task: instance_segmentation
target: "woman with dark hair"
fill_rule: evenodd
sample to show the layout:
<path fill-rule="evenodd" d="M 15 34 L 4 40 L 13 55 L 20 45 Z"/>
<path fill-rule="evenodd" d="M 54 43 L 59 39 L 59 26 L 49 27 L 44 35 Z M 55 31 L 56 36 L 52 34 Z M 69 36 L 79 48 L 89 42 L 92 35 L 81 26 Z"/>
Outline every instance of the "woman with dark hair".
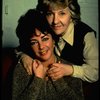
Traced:
<path fill-rule="evenodd" d="M 51 72 L 53 71 L 52 68 L 57 68 L 57 66 L 55 66 L 52 64 L 61 62 L 60 63 L 72 65 L 69 62 L 65 61 L 57 56 L 54 51 L 55 43 L 57 38 L 53 30 L 52 30 L 44 16 L 40 13 L 33 9 L 34 10 L 30 10 L 24 15 L 19 19 L 18 25 L 16 29 L 16 32 L 20 42 L 20 46 L 21 50 L 29 55 L 30 54 L 33 59 L 35 59 L 32 64 L 32 75 L 28 75 L 28 74 L 24 68 L 22 63 L 18 63 L 15 68 L 13 74 L 12 94 L 12 100 L 84 100 L 84 98 L 82 88 L 82 80 L 78 78 L 76 78 L 69 76 L 64 76 L 60 78 L 57 80 L 52 76 Z"/>
<path fill-rule="evenodd" d="M 96 32 L 86 24 L 81 21 L 80 12 L 80 7 L 77 1 L 78 0 L 38 0 L 38 4 L 36 9 L 39 11 L 47 18 L 48 22 L 55 33 L 59 38 L 58 44 L 55 46 L 55 50 L 57 54 L 58 55 L 64 59 L 74 64 L 71 65 L 55 64 L 55 66 L 59 66 L 57 68 L 61 69 L 61 73 L 56 76 L 55 73 L 52 73 L 55 79 L 59 79 L 61 77 L 65 75 L 68 76 L 77 77 L 85 81 L 92 83 L 97 81 L 99 76 L 98 73 L 98 46 L 96 38 Z M 22 62 L 25 68 L 29 74 L 33 74 L 32 73 L 31 67 L 33 59 L 24 53 L 21 53 L 20 61 Z M 55 68 L 54 67 L 54 72 L 57 72 Z"/>

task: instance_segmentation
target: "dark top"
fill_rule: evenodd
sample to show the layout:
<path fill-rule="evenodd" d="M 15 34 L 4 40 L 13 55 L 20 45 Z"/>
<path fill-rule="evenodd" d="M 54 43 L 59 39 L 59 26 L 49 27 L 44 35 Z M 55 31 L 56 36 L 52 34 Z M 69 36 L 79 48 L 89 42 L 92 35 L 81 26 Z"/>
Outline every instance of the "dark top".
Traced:
<path fill-rule="evenodd" d="M 81 79 L 68 76 L 66 76 L 57 80 L 58 81 L 52 81 L 49 77 L 48 81 L 44 80 L 33 75 L 28 75 L 26 71 L 22 65 L 20 64 L 22 63 L 18 63 L 15 68 L 13 76 L 12 94 L 12 100 L 84 100 L 83 92 L 82 87 L 82 83 Z M 67 63 L 67 62 L 59 58 L 57 59 L 59 60 L 63 63 Z"/>
<path fill-rule="evenodd" d="M 81 64 L 85 63 L 84 60 L 83 51 L 85 43 L 84 44 L 84 39 L 85 35 L 89 32 L 94 32 L 94 33 L 96 37 L 96 32 L 90 27 L 86 24 L 82 22 L 79 21 L 75 26 L 74 24 L 74 41 L 73 46 L 66 42 L 64 49 L 62 51 L 61 56 L 63 59 L 68 61 L 76 65 L 83 65 Z"/>

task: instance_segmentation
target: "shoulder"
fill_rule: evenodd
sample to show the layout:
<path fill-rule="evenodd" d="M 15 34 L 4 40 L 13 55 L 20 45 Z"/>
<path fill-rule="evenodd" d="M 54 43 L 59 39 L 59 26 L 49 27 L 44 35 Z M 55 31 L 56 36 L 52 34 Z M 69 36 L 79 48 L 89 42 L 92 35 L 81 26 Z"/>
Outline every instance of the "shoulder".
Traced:
<path fill-rule="evenodd" d="M 21 76 L 28 76 L 28 75 L 24 67 L 21 63 L 17 63 L 17 64 L 14 69 L 14 72 L 13 70 L 14 75 Z"/>
<path fill-rule="evenodd" d="M 75 28 L 84 32 L 95 32 L 95 30 L 93 29 L 87 24 L 81 21 L 77 22 L 77 24 L 75 26 Z"/>
<path fill-rule="evenodd" d="M 76 26 L 81 26 L 78 28 L 82 28 L 80 27 L 89 29 L 93 30 L 89 25 L 81 21 L 77 22 Z"/>
<path fill-rule="evenodd" d="M 96 38 L 96 31 L 94 30 L 88 25 L 83 22 L 80 21 L 76 23 L 74 27 L 74 30 L 76 38 L 79 37 L 79 39 L 83 40 L 82 37 L 83 39 L 85 35 L 86 37 L 87 33 L 89 33 L 94 34 Z"/>

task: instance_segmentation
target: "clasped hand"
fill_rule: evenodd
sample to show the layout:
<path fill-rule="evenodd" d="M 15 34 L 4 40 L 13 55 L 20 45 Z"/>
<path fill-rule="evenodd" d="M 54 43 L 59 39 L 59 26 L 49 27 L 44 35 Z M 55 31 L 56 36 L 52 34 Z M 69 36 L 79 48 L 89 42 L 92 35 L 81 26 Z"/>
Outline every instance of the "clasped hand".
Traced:
<path fill-rule="evenodd" d="M 52 64 L 48 67 L 43 66 L 43 64 L 38 60 L 33 60 L 32 63 L 32 70 L 31 68 L 32 72 L 31 74 L 34 73 L 35 75 L 36 76 L 43 79 L 47 76 L 46 75 L 52 79 L 52 80 L 56 80 L 64 76 L 70 75 L 72 72 L 72 67 L 70 65 L 59 63 L 54 63 Z"/>

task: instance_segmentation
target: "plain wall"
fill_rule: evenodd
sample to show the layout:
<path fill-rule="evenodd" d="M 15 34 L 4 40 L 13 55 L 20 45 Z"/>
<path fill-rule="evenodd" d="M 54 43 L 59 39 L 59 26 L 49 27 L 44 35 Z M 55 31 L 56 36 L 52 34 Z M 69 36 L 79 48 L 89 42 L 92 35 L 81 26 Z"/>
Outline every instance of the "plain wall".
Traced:
<path fill-rule="evenodd" d="M 25 13 L 28 9 L 33 8 L 35 8 L 37 4 L 37 1 L 39 0 L 3 0 L 2 16 L 2 32 L 3 30 L 2 45 L 4 47 L 15 47 L 19 45 L 19 42 L 17 37 L 15 31 L 17 24 L 17 22 L 20 16 Z M 97 38 L 99 33 L 98 28 L 98 0 L 79 0 L 79 3 L 81 7 L 81 15 L 82 21 L 83 21 L 94 29 L 97 33 Z"/>

